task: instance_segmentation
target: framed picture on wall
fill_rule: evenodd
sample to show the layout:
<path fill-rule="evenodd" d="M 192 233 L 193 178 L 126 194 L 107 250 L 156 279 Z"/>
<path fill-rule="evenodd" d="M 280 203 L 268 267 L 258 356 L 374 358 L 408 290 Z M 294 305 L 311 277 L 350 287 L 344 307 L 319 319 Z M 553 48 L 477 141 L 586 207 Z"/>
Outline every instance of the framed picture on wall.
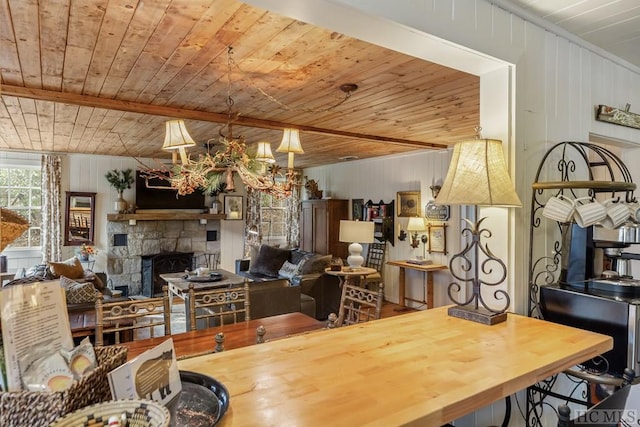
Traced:
<path fill-rule="evenodd" d="M 420 195 L 420 191 L 404 191 L 402 192 L 397 192 L 397 207 L 398 217 L 413 217 L 420 216 L 421 210 Z"/>
<path fill-rule="evenodd" d="M 440 253 L 447 254 L 446 245 L 446 224 L 438 225 L 429 224 L 428 228 L 429 230 L 428 253 Z"/>
<path fill-rule="evenodd" d="M 362 220 L 363 218 L 363 214 L 364 200 L 362 199 L 352 199 L 352 220 Z"/>
<path fill-rule="evenodd" d="M 225 195 L 224 198 L 224 210 L 227 220 L 243 220 L 243 196 Z"/>

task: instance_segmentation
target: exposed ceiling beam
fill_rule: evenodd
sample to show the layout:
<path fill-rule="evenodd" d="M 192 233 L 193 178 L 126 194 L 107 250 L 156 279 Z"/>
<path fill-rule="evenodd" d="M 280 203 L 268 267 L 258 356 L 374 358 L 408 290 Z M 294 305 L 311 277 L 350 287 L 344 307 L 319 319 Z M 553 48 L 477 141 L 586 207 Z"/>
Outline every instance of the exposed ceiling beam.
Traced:
<path fill-rule="evenodd" d="M 188 119 L 220 123 L 226 123 L 228 118 L 226 114 L 193 110 L 104 98 L 39 89 L 8 85 L 2 84 L 0 95 L 26 98 L 45 101 L 57 102 L 90 107 L 164 116 L 175 118 Z M 445 149 L 446 145 L 440 144 L 352 132 L 320 128 L 242 116 L 237 116 L 233 124 L 266 129 L 273 129 L 278 130 L 289 127 L 298 129 L 304 132 L 356 139 L 435 149 Z"/>

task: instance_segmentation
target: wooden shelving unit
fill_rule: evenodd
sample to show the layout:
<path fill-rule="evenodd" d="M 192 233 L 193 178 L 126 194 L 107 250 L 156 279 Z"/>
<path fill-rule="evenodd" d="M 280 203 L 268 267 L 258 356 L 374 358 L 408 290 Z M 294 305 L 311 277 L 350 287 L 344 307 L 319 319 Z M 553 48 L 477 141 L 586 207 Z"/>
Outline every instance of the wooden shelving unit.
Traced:
<path fill-rule="evenodd" d="M 374 222 L 374 238 L 379 242 L 389 241 L 392 246 L 394 245 L 394 220 L 395 200 L 385 204 L 381 199 L 379 203 L 375 203 L 370 200 L 364 204 L 363 211 L 363 220 Z"/>

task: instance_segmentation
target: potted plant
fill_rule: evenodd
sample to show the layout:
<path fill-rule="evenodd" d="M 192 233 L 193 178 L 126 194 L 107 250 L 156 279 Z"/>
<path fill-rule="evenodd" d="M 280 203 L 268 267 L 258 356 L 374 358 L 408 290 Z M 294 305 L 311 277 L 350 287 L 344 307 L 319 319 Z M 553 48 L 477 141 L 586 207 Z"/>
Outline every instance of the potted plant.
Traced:
<path fill-rule="evenodd" d="M 106 174 L 105 176 L 110 185 L 118 191 L 118 199 L 115 203 L 115 210 L 119 213 L 126 210 L 127 206 L 127 202 L 123 198 L 123 191 L 126 189 L 130 189 L 134 179 L 132 170 L 130 169 L 121 170 L 113 169 Z"/>

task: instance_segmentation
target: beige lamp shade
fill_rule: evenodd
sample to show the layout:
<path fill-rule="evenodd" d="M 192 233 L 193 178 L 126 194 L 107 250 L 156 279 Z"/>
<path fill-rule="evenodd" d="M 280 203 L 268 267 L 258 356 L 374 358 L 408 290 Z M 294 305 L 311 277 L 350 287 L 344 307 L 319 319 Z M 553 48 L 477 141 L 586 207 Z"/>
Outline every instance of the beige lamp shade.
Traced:
<path fill-rule="evenodd" d="M 190 136 L 186 128 L 183 120 L 171 120 L 166 122 L 166 130 L 164 143 L 162 149 L 165 150 L 173 150 L 195 146 L 196 142 Z"/>
<path fill-rule="evenodd" d="M 279 146 L 276 151 L 279 152 L 301 154 L 305 153 L 302 148 L 299 136 L 299 129 L 285 128 L 283 132 L 283 137 Z"/>
<path fill-rule="evenodd" d="M 409 231 L 423 231 L 427 230 L 427 228 L 424 219 L 420 217 L 410 217 L 409 220 L 406 230 Z"/>
<path fill-rule="evenodd" d="M 294 154 L 303 154 L 304 152 L 302 148 L 299 136 L 299 129 L 285 128 L 283 131 L 283 137 L 279 146 L 276 151 L 279 152 L 288 153 L 288 168 L 293 170 L 294 164 Z"/>
<path fill-rule="evenodd" d="M 275 163 L 275 159 L 272 153 L 271 147 L 269 142 L 259 142 L 255 160 L 266 163 Z"/>
<path fill-rule="evenodd" d="M 491 139 L 478 139 L 460 142 L 455 144 L 447 175 L 435 202 L 441 205 L 474 205 L 516 207 L 522 206 L 508 173 L 502 147 L 502 141 Z"/>
<path fill-rule="evenodd" d="M 370 243 L 374 242 L 374 223 L 367 221 L 358 221 L 340 220 L 339 239 L 342 242 L 347 242 Z"/>

